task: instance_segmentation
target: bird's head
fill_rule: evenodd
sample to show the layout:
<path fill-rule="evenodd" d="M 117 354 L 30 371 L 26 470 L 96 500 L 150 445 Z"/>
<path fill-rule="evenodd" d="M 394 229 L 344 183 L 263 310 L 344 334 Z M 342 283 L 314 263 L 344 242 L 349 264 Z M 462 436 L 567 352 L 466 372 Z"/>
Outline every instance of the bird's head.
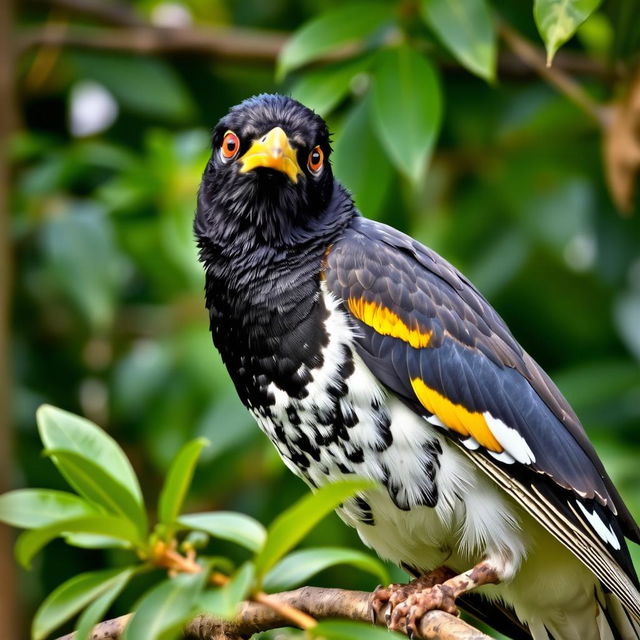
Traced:
<path fill-rule="evenodd" d="M 213 133 L 212 154 L 204 175 L 199 197 L 199 217 L 203 215 L 208 226 L 216 226 L 223 235 L 248 230 L 269 242 L 286 241 L 289 236 L 293 237 L 323 214 L 330 200 L 333 190 L 333 178 L 329 158 L 331 152 L 328 129 L 322 118 L 301 104 L 286 96 L 262 94 L 248 99 L 233 108 L 216 126 Z"/>

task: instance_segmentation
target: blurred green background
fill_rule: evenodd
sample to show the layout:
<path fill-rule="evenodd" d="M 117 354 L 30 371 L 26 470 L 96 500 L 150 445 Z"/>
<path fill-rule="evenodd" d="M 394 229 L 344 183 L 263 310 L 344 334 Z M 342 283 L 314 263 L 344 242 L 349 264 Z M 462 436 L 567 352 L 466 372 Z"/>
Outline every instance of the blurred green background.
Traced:
<path fill-rule="evenodd" d="M 266 523 L 307 489 L 287 471 L 241 405 L 211 343 L 191 225 L 199 179 L 210 152 L 209 131 L 230 106 L 260 91 L 291 92 L 325 115 L 334 133 L 334 171 L 351 190 L 364 213 L 414 235 L 458 266 L 489 298 L 524 346 L 553 377 L 576 410 L 633 513 L 640 516 L 640 218 L 629 180 L 616 163 L 639 130 L 640 114 L 624 107 L 625 97 L 638 88 L 633 73 L 640 47 L 638 4 L 635 0 L 605 0 L 556 57 L 550 79 L 566 73 L 588 97 L 581 108 L 525 63 L 519 44 L 533 42 L 536 59 L 545 60 L 530 2 L 459 0 L 461 23 L 442 11 L 442 2 L 317 2 L 293 0 L 142 0 L 128 4 L 97 0 L 33 0 L 3 7 L 3 70 L 14 90 L 0 95 L 2 132 L 10 140 L 1 170 L 12 179 L 0 208 L 10 217 L 2 255 L 5 285 L 11 272 L 10 337 L 10 402 L 3 402 L 3 445 L 5 489 L 24 486 L 64 488 L 50 461 L 42 457 L 33 414 L 43 401 L 85 415 L 111 432 L 132 459 L 150 503 L 157 495 L 168 463 L 185 440 L 202 435 L 212 440 L 197 471 L 190 508 L 242 510 Z M 5 569 L 0 588 L 0 637 L 25 637 L 33 609 L 52 588 L 75 573 L 110 562 L 102 551 L 74 550 L 57 541 L 48 547 L 29 574 Z M 359 545 L 356 535 L 332 515 L 304 544 Z M 375 586 L 365 574 L 339 568 L 324 573 L 314 583 L 370 590 Z M 284 51 L 276 74 L 278 52 L 291 34 L 319 18 Z M 606 182 L 617 185 L 617 208 Z M 125 594 L 120 613 L 135 594 Z"/>

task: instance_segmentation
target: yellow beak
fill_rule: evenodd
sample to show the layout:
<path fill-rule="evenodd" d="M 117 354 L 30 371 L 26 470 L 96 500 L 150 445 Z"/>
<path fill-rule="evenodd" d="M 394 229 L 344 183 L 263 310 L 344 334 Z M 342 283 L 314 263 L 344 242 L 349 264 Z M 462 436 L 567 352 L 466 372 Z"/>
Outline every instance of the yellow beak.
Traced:
<path fill-rule="evenodd" d="M 260 139 L 254 140 L 250 148 L 239 160 L 242 165 L 240 172 L 245 173 L 258 167 L 271 168 L 285 173 L 293 183 L 297 183 L 298 177 L 302 172 L 297 161 L 296 153 L 282 128 L 275 127 Z"/>

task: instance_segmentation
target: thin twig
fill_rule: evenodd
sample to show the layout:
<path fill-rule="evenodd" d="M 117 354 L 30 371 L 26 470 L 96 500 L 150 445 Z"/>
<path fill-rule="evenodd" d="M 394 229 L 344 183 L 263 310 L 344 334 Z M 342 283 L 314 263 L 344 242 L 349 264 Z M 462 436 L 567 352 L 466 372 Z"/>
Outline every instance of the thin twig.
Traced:
<path fill-rule="evenodd" d="M 148 560 L 153 565 L 167 569 L 170 575 L 175 575 L 179 573 L 198 574 L 204 569 L 196 560 L 196 552 L 190 551 L 185 556 L 176 551 L 176 545 L 175 540 L 168 544 L 162 541 L 157 541 Z M 272 609 L 282 619 L 303 629 L 308 629 L 316 625 L 316 620 L 312 617 L 290 605 L 275 598 L 263 592 L 258 592 L 251 595 L 252 600 Z M 217 572 L 213 572 L 209 577 L 210 584 L 221 586 L 229 582 L 229 577 Z"/>
<path fill-rule="evenodd" d="M 605 109 L 590 97 L 587 92 L 573 79 L 556 66 L 547 67 L 545 56 L 541 51 L 510 26 L 500 21 L 499 30 L 504 40 L 511 50 L 526 63 L 542 78 L 557 89 L 604 129 L 606 127 L 607 121 Z"/>
<path fill-rule="evenodd" d="M 304 587 L 297 590 L 268 595 L 270 599 L 277 600 L 280 604 L 292 607 L 316 619 L 329 619 L 334 618 L 365 622 L 370 622 L 370 605 L 372 593 L 357 591 L 312 587 Z M 259 603 L 246 601 L 242 603 L 236 616 L 232 621 L 226 621 L 205 615 L 198 616 L 185 627 L 184 636 L 191 640 L 218 640 L 224 637 L 230 638 L 247 637 L 258 632 L 282 627 L 291 626 L 291 622 L 272 608 Z M 487 636 L 462 620 L 441 611 L 432 611 L 423 616 L 419 631 L 422 638 L 437 640 L 490 640 Z M 124 629 L 132 614 L 100 623 L 93 629 L 92 640 L 120 640 Z M 57 640 L 75 640 L 72 633 Z M 385 626 L 383 620 L 377 618 L 376 625 Z"/>

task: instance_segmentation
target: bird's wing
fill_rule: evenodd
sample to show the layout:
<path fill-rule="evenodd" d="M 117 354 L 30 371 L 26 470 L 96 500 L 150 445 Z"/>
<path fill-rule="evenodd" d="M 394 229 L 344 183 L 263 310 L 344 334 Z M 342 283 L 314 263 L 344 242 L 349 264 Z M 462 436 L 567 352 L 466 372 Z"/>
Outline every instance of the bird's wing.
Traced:
<path fill-rule="evenodd" d="M 327 252 L 324 275 L 329 291 L 339 298 L 353 319 L 357 330 L 359 354 L 377 378 L 413 409 L 449 436 L 471 459 L 596 574 L 600 580 L 640 618 L 638 584 L 624 536 L 640 543 L 640 531 L 613 485 L 574 412 L 552 381 L 514 339 L 502 319 L 468 280 L 434 252 L 409 237 L 385 225 L 359 218 Z"/>

